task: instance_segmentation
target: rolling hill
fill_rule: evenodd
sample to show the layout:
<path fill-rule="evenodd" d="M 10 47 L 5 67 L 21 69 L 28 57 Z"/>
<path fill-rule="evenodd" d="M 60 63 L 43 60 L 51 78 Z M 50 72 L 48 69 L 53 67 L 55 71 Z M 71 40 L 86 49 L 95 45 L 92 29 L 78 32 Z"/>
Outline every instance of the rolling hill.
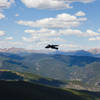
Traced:
<path fill-rule="evenodd" d="M 4 99 L 2 100 L 8 100 L 6 99 L 11 100 L 43 100 L 41 99 L 46 100 L 100 100 L 100 96 L 99 93 L 95 92 L 81 91 L 74 90 L 68 89 L 65 90 L 57 88 L 48 87 L 41 85 L 30 83 L 22 81 L 16 81 L 18 82 L 14 81 L 0 81 L 0 98 Z"/>
<path fill-rule="evenodd" d="M 59 88 L 64 86 L 68 83 L 66 82 L 57 80 L 48 78 L 42 77 L 41 76 L 29 73 L 23 73 L 14 71 L 6 70 L 0 70 L 0 80 L 13 81 L 26 81 L 32 83 L 46 85 L 46 86 L 59 87 Z"/>
<path fill-rule="evenodd" d="M 11 81 L 24 81 L 37 84 L 43 84 L 41 85 L 56 87 L 65 89 L 69 88 L 72 89 L 83 90 L 96 91 L 100 91 L 100 88 L 97 88 L 93 86 L 90 87 L 90 86 L 77 80 L 75 80 L 69 81 L 71 80 L 65 81 L 57 80 L 49 78 L 38 76 L 40 75 L 36 75 L 31 73 L 24 73 L 8 70 L 0 70 L 0 80 Z"/>
<path fill-rule="evenodd" d="M 89 56 L 72 56 L 53 54 L 44 54 L 30 53 L 26 55 L 13 54 L 9 53 L 0 53 L 0 69 L 6 69 L 21 72 L 26 73 L 30 73 L 35 74 L 40 76 L 54 79 L 58 80 L 67 81 L 79 81 L 90 86 L 91 87 L 95 87 L 99 89 L 100 89 L 100 84 L 99 86 L 100 81 L 99 77 L 100 77 L 100 58 L 93 57 Z"/>

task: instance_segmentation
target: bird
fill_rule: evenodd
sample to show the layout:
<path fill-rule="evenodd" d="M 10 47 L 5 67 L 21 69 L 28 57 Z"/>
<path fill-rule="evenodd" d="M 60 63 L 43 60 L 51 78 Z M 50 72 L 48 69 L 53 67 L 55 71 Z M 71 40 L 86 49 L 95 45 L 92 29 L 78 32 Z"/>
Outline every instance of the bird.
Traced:
<path fill-rule="evenodd" d="M 48 44 L 45 48 L 49 48 L 58 50 L 59 49 L 58 46 L 60 45 L 52 45 Z"/>

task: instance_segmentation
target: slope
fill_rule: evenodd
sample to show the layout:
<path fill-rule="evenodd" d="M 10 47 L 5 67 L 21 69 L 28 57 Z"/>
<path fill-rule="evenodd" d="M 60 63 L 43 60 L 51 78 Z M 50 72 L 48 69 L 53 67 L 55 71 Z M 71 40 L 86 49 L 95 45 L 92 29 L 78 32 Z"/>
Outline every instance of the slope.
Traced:
<path fill-rule="evenodd" d="M 29 82 L 19 81 L 15 82 L 15 81 L 10 82 L 4 81 L 0 81 L 0 98 L 4 99 L 2 100 L 8 100 L 6 99 L 11 100 L 43 100 L 41 99 L 46 100 L 100 100 L 100 98 L 97 94 L 99 93 L 95 93 L 85 92 L 79 91 L 67 89 L 68 90 L 63 90 L 56 88 L 52 88 L 40 85 L 28 83 Z"/>

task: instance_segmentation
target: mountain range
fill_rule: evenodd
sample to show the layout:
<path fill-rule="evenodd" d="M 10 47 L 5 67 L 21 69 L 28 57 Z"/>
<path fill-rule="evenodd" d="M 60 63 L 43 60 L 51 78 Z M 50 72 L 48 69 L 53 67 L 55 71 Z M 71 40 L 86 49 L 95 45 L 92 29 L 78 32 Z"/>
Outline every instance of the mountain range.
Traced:
<path fill-rule="evenodd" d="M 83 56 L 89 56 L 100 57 L 100 49 L 98 48 L 94 48 L 87 50 L 78 50 L 68 51 L 64 52 L 66 51 L 61 51 L 47 50 L 31 50 L 33 49 L 30 50 L 22 48 L 17 48 L 13 47 L 11 48 L 7 48 L 1 49 L 0 47 L 0 52 L 11 53 L 18 54 L 22 54 L 33 53 L 37 53 L 50 54 L 56 54 L 69 55 Z"/>
<path fill-rule="evenodd" d="M 0 55 L 0 69 L 3 69 L 15 71 L 19 72 L 30 73 L 38 75 L 42 77 L 45 77 L 54 79 L 64 81 L 77 81 L 79 83 L 86 84 L 85 88 L 90 88 L 94 90 L 100 90 L 100 59 L 99 57 L 89 56 L 83 56 L 69 55 L 57 54 L 53 54 L 35 53 L 29 53 L 25 54 L 19 53 L 21 54 L 15 53 L 1 52 Z M 70 84 L 71 88 L 72 87 L 74 86 Z M 67 87 L 66 85 L 65 87 Z M 82 88 L 84 88 L 83 86 Z"/>

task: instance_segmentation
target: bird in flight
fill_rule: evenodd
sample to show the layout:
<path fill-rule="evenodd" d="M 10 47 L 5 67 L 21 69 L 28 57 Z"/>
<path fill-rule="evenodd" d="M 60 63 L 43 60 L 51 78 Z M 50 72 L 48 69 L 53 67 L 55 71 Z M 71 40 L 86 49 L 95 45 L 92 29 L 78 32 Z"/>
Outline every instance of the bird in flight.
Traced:
<path fill-rule="evenodd" d="M 60 45 L 52 45 L 48 44 L 45 48 L 49 48 L 58 50 L 59 49 L 58 46 Z"/>

